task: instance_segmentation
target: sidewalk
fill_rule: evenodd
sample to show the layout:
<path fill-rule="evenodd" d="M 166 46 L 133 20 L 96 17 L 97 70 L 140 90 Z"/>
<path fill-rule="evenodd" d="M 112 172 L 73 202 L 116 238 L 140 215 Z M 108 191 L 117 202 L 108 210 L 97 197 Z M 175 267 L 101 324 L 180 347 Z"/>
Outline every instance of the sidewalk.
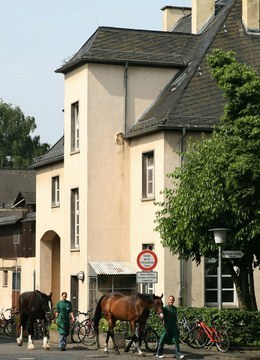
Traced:
<path fill-rule="evenodd" d="M 218 351 L 216 347 L 212 347 L 211 349 L 204 348 L 200 349 L 193 349 L 188 346 L 181 344 L 181 352 L 185 355 L 185 359 L 192 359 L 215 360 L 236 360 L 240 359 L 249 360 L 260 360 L 260 348 L 246 348 L 236 349 L 232 348 L 226 353 L 222 353 Z M 165 358 L 172 358 L 174 353 L 173 349 L 167 346 L 164 352 Z"/>

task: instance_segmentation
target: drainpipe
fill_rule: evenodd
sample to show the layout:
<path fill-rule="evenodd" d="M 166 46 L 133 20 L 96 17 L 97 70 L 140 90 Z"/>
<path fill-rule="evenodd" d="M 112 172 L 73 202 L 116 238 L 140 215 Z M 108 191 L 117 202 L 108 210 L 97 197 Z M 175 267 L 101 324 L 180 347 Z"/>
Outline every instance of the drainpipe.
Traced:
<path fill-rule="evenodd" d="M 128 74 L 128 62 L 125 63 L 124 80 L 124 133 L 126 136 L 127 126 L 127 92 Z"/>
<path fill-rule="evenodd" d="M 179 286 L 178 306 L 183 306 L 183 298 L 184 280 L 184 259 L 181 258 L 179 262 L 179 280 L 180 278 Z M 182 130 L 182 134 L 180 144 L 180 148 L 181 158 L 180 156 L 181 167 L 183 166 L 184 160 L 185 144 L 184 142 L 185 140 L 187 128 L 189 127 L 187 124 L 187 127 L 183 127 Z"/>

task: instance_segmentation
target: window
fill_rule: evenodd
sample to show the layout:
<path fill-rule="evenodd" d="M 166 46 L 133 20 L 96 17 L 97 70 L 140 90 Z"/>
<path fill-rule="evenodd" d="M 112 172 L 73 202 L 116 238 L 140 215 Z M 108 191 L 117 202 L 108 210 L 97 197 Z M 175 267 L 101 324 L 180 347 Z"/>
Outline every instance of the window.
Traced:
<path fill-rule="evenodd" d="M 80 150 L 79 149 L 79 104 L 80 103 L 76 102 L 71 105 L 71 150 L 72 152 Z"/>
<path fill-rule="evenodd" d="M 206 259 L 205 264 L 205 298 L 206 306 L 212 306 L 214 307 L 218 305 L 218 261 L 215 259 Z M 222 265 L 222 302 L 224 306 L 231 305 L 237 305 L 236 293 L 234 284 L 231 276 L 228 272 L 226 267 L 224 263 Z"/>
<path fill-rule="evenodd" d="M 139 292 L 145 294 L 153 294 L 154 292 L 154 285 L 153 283 L 149 283 L 147 284 L 139 284 L 140 286 Z M 142 244 L 142 250 L 149 250 L 154 251 L 154 244 L 152 243 L 145 243 L 147 244 Z"/>
<path fill-rule="evenodd" d="M 20 243 L 20 235 L 21 237 L 20 233 L 20 229 L 14 229 L 13 232 L 13 245 L 19 245 Z"/>
<path fill-rule="evenodd" d="M 8 287 L 8 271 L 7 270 L 3 270 L 3 281 L 2 286 L 4 287 Z"/>
<path fill-rule="evenodd" d="M 15 270 L 17 271 L 13 271 L 12 276 L 12 290 L 15 291 L 20 291 L 21 289 L 21 274 L 20 269 Z"/>
<path fill-rule="evenodd" d="M 71 190 L 71 249 L 79 249 L 79 189 L 77 188 Z"/>
<path fill-rule="evenodd" d="M 59 176 L 54 176 L 56 177 L 52 177 L 52 206 L 59 206 L 60 202 L 60 189 Z"/>
<path fill-rule="evenodd" d="M 143 176 L 142 183 L 142 197 L 145 198 L 154 198 L 154 153 L 152 150 L 151 152 L 143 153 L 142 160 L 142 178 Z"/>

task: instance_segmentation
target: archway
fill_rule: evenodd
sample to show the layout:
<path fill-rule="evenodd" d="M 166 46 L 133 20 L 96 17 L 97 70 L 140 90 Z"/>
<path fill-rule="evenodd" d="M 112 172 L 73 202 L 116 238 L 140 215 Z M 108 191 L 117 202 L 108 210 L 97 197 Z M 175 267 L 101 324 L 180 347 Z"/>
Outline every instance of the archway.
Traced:
<path fill-rule="evenodd" d="M 48 293 L 52 290 L 52 295 L 53 303 L 55 304 L 59 301 L 60 295 L 60 237 L 56 232 L 52 231 L 47 231 L 43 236 L 40 243 L 40 283 L 41 291 Z"/>

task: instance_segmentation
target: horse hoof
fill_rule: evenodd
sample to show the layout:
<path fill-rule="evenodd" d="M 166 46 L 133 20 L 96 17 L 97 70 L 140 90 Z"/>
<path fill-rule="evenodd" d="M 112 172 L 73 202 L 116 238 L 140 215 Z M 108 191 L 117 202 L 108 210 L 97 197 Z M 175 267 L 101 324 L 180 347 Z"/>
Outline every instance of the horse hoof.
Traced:
<path fill-rule="evenodd" d="M 115 352 L 116 355 L 119 355 L 120 353 L 117 349 Z"/>

